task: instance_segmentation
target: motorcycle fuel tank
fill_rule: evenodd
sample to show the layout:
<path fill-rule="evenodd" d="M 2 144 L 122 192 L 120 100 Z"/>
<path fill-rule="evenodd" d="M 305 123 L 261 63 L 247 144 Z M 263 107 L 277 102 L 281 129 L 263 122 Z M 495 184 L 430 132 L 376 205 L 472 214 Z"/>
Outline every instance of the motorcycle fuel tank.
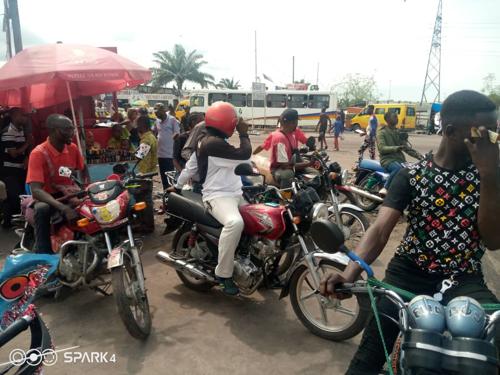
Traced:
<path fill-rule="evenodd" d="M 282 236 L 286 228 L 284 217 L 285 207 L 269 203 L 270 204 L 255 204 L 245 205 L 240 207 L 240 213 L 242 216 L 245 225 L 244 230 L 245 234 L 252 236 L 255 235 L 259 235 L 271 240 L 275 240 Z"/>

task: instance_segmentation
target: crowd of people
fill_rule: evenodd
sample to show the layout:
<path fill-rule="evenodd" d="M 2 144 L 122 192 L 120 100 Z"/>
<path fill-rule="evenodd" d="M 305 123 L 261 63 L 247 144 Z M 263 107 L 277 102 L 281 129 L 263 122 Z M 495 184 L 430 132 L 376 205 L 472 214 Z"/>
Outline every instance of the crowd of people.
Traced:
<path fill-rule="evenodd" d="M 488 130 L 496 131 L 498 114 L 494 103 L 482 94 L 472 91 L 460 91 L 449 96 L 442 105 L 443 136 L 437 152 L 404 169 L 401 164 L 405 158 L 403 152 L 421 158 L 416 151 L 407 146 L 396 127 L 398 117 L 390 112 L 384 117 L 386 124 L 379 129 L 372 107 L 367 110 L 371 116 L 367 135 L 360 150 L 360 158 L 367 148 L 374 159 L 376 146 L 379 150 L 382 165 L 391 173 L 387 196 L 375 220 L 355 251 L 366 263 L 372 263 L 385 247 L 391 233 L 404 211 L 408 210 L 408 229 L 386 271 L 386 282 L 417 294 L 432 295 L 443 280 L 453 279 L 456 283 L 444 297 L 446 301 L 458 295 L 470 296 L 482 303 L 497 303 L 497 299 L 484 283 L 481 267 L 481 259 L 486 249 L 500 249 L 500 233 L 494 219 L 500 215 L 500 178 L 498 145 L 488 141 Z M 245 203 L 242 194 L 242 180 L 233 173 L 237 164 L 250 160 L 252 147 L 248 133 L 248 124 L 240 118 L 232 104 L 217 101 L 209 107 L 206 114 L 188 113 L 182 124 L 161 103 L 155 106 L 156 122 L 152 125 L 149 117 L 130 110 L 127 118 L 113 128 L 113 135 L 107 147 L 127 148 L 147 146 L 149 153 L 137 164 L 139 174 L 160 171 L 164 190 L 175 192 L 191 181 L 194 191 L 201 192 L 204 206 L 223 226 L 219 241 L 219 256 L 215 275 L 225 294 L 236 295 L 239 291 L 233 280 L 234 254 L 244 226 L 238 207 Z M 46 123 L 49 134 L 47 141 L 37 146 L 27 158 L 31 143 L 25 115 L 16 108 L 10 112 L 9 123 L 2 132 L 2 178 L 11 190 L 11 198 L 24 188 L 24 181 L 30 185 L 35 204 L 35 249 L 40 252 L 52 252 L 49 235 L 50 216 L 56 209 L 68 220 L 74 220 L 77 212 L 55 198 L 71 184 L 71 180 L 53 172 L 61 166 L 83 171 L 84 161 L 73 140 L 75 128 L 68 117 L 58 114 L 49 116 Z M 307 171 L 310 165 L 296 156 L 300 144 L 308 141 L 298 126 L 298 111 L 287 108 L 280 117 L 280 125 L 253 153 L 270 150 L 271 173 L 281 187 L 287 187 L 296 172 Z M 371 318 L 348 374 L 373 373 L 382 367 L 385 357 L 378 333 L 377 322 Z M 361 272 L 360 266 L 352 261 L 343 273 L 330 274 L 322 281 L 320 293 L 341 299 L 348 297 L 335 291 L 338 283 L 355 281 Z M 381 322 L 386 343 L 391 348 L 399 330 L 386 316 L 394 316 L 392 305 L 381 299 L 378 309 L 383 312 Z M 325 135 L 331 122 L 323 110 L 318 125 L 320 147 L 326 146 Z M 333 126 L 335 137 L 341 137 L 343 120 L 339 113 Z M 179 175 L 175 186 L 170 186 L 164 172 L 176 170 Z M 142 224 L 145 233 L 155 229 L 152 213 Z M 8 200 L 7 213 L 19 211 L 17 197 Z M 233 146 L 227 140 L 237 130 L 239 137 L 239 146 Z M 471 133 L 472 127 L 479 128 L 479 137 L 472 140 Z M 144 195 L 147 202 L 151 202 L 152 184 Z M 89 140 L 90 147 L 101 147 Z"/>

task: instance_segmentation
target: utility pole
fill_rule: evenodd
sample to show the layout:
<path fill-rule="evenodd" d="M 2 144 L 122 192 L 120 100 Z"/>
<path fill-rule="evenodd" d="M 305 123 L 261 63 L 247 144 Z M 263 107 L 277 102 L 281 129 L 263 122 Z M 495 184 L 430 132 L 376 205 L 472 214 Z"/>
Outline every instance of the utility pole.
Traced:
<path fill-rule="evenodd" d="M 317 64 L 317 73 L 316 82 L 316 86 L 320 85 L 319 84 L 319 61 Z"/>
<path fill-rule="evenodd" d="M 441 57 L 441 42 L 442 20 L 442 0 L 439 0 L 432 39 L 428 57 L 428 61 L 420 105 L 421 103 L 430 101 L 433 102 L 440 102 L 440 79 Z"/>
<path fill-rule="evenodd" d="M 4 0 L 4 26 L 3 28 L 6 33 L 7 54 L 10 59 L 13 56 L 12 51 L 12 40 L 13 38 L 15 54 L 19 53 L 23 48 L 20 21 L 19 17 L 18 4 L 17 0 Z"/>
<path fill-rule="evenodd" d="M 259 81 L 258 80 L 257 69 L 257 33 L 255 29 L 254 35 L 255 51 L 255 82 Z"/>
<path fill-rule="evenodd" d="M 295 66 L 295 58 L 296 57 L 292 56 L 292 84 L 296 83 L 295 82 L 294 76 Z"/>

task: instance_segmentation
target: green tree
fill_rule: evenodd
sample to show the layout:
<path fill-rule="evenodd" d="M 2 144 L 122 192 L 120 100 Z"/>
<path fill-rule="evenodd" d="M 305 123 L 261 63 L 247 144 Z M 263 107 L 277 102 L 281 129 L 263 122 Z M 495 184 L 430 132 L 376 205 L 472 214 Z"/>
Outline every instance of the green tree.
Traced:
<path fill-rule="evenodd" d="M 215 85 L 217 88 L 230 89 L 234 89 L 236 90 L 240 88 L 241 86 L 239 82 L 240 81 L 234 81 L 234 78 L 228 79 L 230 78 L 224 78 L 220 79 L 219 83 Z"/>
<path fill-rule="evenodd" d="M 495 103 L 497 107 L 500 107 L 500 85 L 496 83 L 496 78 L 495 74 L 491 73 L 488 73 L 483 79 L 483 87 L 482 91 Z"/>
<path fill-rule="evenodd" d="M 347 74 L 337 86 L 338 98 L 338 105 L 343 108 L 355 105 L 361 105 L 376 100 L 378 96 L 376 92 L 376 84 L 373 76 L 364 76 L 360 74 Z"/>
<path fill-rule="evenodd" d="M 158 65 L 152 68 L 153 77 L 152 80 L 152 85 L 156 87 L 163 87 L 171 82 L 175 82 L 175 89 L 180 93 L 182 90 L 185 81 L 195 82 L 204 88 L 213 83 L 214 77 L 211 75 L 200 70 L 203 65 L 208 64 L 203 59 L 203 55 L 197 52 L 197 50 L 190 51 L 186 51 L 182 45 L 176 44 L 172 51 L 161 51 L 153 53 L 154 59 L 154 63 Z"/>

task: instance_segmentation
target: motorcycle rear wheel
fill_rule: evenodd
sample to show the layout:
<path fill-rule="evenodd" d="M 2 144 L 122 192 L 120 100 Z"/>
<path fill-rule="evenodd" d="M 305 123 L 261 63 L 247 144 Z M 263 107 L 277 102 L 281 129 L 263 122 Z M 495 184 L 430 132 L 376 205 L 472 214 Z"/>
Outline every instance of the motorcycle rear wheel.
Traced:
<path fill-rule="evenodd" d="M 180 271 L 176 271 L 177 275 L 185 286 L 195 291 L 202 292 L 206 292 L 213 288 L 215 284 L 212 282 L 200 279 L 190 275 L 189 273 Z M 173 253 L 180 256 L 185 256 L 185 251 L 191 228 L 187 227 L 183 227 L 177 231 L 174 237 L 172 245 Z"/>
<path fill-rule="evenodd" d="M 148 299 L 146 290 L 140 291 L 138 285 L 138 273 L 135 267 L 142 267 L 142 264 L 134 265 L 132 255 L 127 250 L 123 254 L 123 266 L 111 269 L 111 276 L 113 291 L 119 314 L 128 332 L 135 338 L 141 340 L 145 340 L 149 335 L 151 331 L 152 320 L 150 313 Z"/>
<path fill-rule="evenodd" d="M 368 229 L 370 222 L 363 213 L 347 207 L 344 207 L 340 212 L 341 225 L 345 236 L 345 245 L 350 249 L 355 249 L 364 235 Z M 335 222 L 335 215 L 330 215 L 329 218 L 330 221 Z"/>
<path fill-rule="evenodd" d="M 333 341 L 342 341 L 353 337 L 360 333 L 364 328 L 369 315 L 369 311 L 358 295 L 352 297 L 341 301 L 336 299 L 328 300 L 315 292 L 309 273 L 309 269 L 305 266 L 301 266 L 293 273 L 290 283 L 290 299 L 294 312 L 305 327 L 314 334 L 322 338 Z M 320 278 L 331 272 L 342 272 L 346 266 L 328 260 L 323 260 L 318 267 Z M 328 313 L 332 311 L 352 317 L 346 323 L 339 326 L 330 325 Z M 319 312 L 311 311 L 315 303 L 310 304 L 311 308 L 306 306 L 305 302 L 316 298 Z M 352 306 L 352 311 L 341 304 Z M 330 303 L 332 306 L 325 306 Z M 339 319 L 335 317 L 335 322 Z"/>
<path fill-rule="evenodd" d="M 372 211 L 376 209 L 381 203 L 372 200 L 361 196 L 357 196 L 357 201 L 358 201 L 357 205 L 361 208 L 366 211 Z M 362 179 L 359 184 L 358 187 L 373 194 L 377 194 L 383 187 L 383 183 L 379 181 L 369 189 L 366 187 L 372 175 L 368 175 Z"/>

